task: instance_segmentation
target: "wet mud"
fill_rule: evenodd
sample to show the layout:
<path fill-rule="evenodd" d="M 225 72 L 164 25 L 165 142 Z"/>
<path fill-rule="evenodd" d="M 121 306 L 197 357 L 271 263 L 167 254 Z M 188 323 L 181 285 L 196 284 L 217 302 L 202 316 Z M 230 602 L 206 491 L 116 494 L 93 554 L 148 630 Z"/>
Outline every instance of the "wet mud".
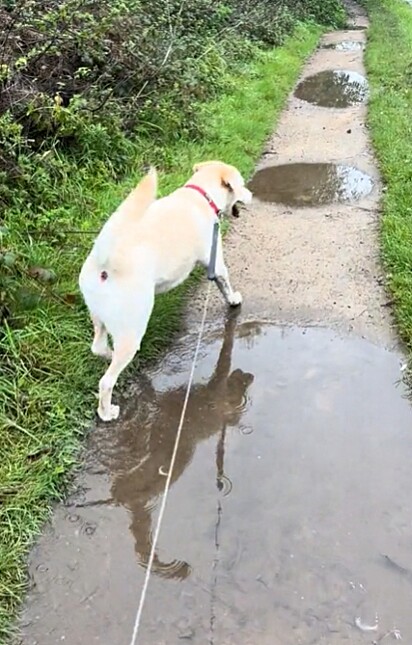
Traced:
<path fill-rule="evenodd" d="M 139 642 L 169 645 L 180 643 L 234 645 L 364 642 L 366 636 L 354 625 L 357 617 L 372 624 L 378 614 L 378 637 L 396 626 L 407 643 L 412 637 L 412 559 L 410 553 L 412 411 L 399 382 L 401 356 L 354 337 L 342 337 L 327 329 L 278 327 L 253 322 L 237 325 L 233 316 L 226 321 L 223 334 L 211 333 L 205 340 L 190 402 L 144 615 Z M 64 641 L 74 645 L 128 642 L 151 544 L 153 530 L 184 396 L 193 343 L 190 339 L 167 356 L 158 369 L 140 380 L 126 398 L 124 417 L 117 427 L 99 426 L 91 436 L 88 473 L 84 487 L 61 516 L 55 517 L 53 535 L 38 548 L 30 602 L 24 614 L 24 643 L 49 645 Z"/>
<path fill-rule="evenodd" d="M 295 95 L 298 99 L 321 107 L 332 108 L 346 108 L 362 102 L 366 100 L 368 91 L 368 85 L 366 79 L 360 74 L 351 70 L 326 70 L 308 77 L 301 81 L 295 91 Z"/>
<path fill-rule="evenodd" d="M 279 203 L 289 206 L 303 207 L 318 206 L 333 203 L 347 203 L 354 202 L 370 194 L 373 188 L 373 180 L 365 173 L 353 167 L 328 163 L 295 163 L 276 166 L 270 166 L 257 171 L 248 186 L 258 200 L 266 202 Z"/>

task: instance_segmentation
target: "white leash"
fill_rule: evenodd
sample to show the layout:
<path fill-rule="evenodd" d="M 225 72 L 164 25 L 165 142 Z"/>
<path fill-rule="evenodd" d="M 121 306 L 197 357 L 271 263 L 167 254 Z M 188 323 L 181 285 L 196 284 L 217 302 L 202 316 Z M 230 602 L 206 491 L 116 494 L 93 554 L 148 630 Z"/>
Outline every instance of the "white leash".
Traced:
<path fill-rule="evenodd" d="M 152 568 L 165 509 L 178 449 L 181 435 L 189 398 L 191 390 L 199 351 L 205 324 L 211 287 L 211 282 L 209 282 L 208 288 L 205 300 L 202 318 L 195 350 L 193 357 L 192 365 L 178 427 L 171 460 L 169 468 L 155 531 L 145 577 L 135 620 L 132 638 L 129 645 L 136 645 L 145 601 L 152 570 Z"/>

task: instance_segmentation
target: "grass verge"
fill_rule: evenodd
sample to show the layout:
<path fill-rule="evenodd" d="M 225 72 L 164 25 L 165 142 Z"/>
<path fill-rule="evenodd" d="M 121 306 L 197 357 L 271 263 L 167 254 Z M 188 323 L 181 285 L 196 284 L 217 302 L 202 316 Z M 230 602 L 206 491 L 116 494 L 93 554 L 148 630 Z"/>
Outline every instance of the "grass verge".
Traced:
<path fill-rule="evenodd" d="M 56 239 L 38 239 L 35 244 L 25 233 L 24 213 L 11 213 L 14 223 L 9 235 L 20 237 L 20 244 L 31 264 L 52 268 L 59 276 L 57 283 L 42 286 L 30 308 L 30 301 L 18 320 L 18 326 L 7 328 L 0 340 L 1 367 L 0 396 L 1 455 L 0 464 L 0 642 L 5 642 L 10 634 L 11 622 L 26 588 L 25 559 L 29 548 L 49 513 L 51 504 L 63 495 L 70 473 L 77 462 L 81 441 L 94 413 L 96 402 L 93 395 L 102 366 L 90 353 L 91 328 L 86 312 L 77 295 L 77 274 L 91 243 L 90 236 L 73 234 L 70 245 L 62 247 Z M 209 158 L 221 158 L 237 166 L 245 176 L 249 175 L 289 91 L 296 79 L 304 60 L 317 44 L 321 29 L 313 25 L 301 25 L 283 47 L 258 56 L 237 78 L 232 91 L 217 101 L 203 106 L 206 134 L 202 142 L 181 142 L 168 147 L 169 172 L 159 172 L 162 193 L 171 190 L 186 179 L 194 161 Z M 91 230 L 98 228 L 113 208 L 138 179 L 133 172 L 123 184 L 108 183 L 94 187 L 92 183 L 83 184 L 77 177 L 65 177 L 65 194 L 78 194 L 77 202 L 63 203 L 62 209 L 80 229 Z M 141 359 L 146 360 L 155 356 L 178 326 L 189 283 L 158 299 L 142 349 Z M 29 288 L 35 278 L 21 274 L 21 290 L 27 290 L 29 302 L 33 296 Z M 137 154 L 148 156 L 143 143 Z M 84 203 L 94 206 L 85 210 Z"/>
<path fill-rule="evenodd" d="M 371 86 L 368 121 L 386 189 L 382 204 L 381 246 L 383 259 L 388 278 L 388 285 L 393 295 L 396 320 L 403 339 L 412 350 L 412 83 L 412 7 L 403 0 L 363 0 L 371 20 L 366 53 L 366 63 Z"/>

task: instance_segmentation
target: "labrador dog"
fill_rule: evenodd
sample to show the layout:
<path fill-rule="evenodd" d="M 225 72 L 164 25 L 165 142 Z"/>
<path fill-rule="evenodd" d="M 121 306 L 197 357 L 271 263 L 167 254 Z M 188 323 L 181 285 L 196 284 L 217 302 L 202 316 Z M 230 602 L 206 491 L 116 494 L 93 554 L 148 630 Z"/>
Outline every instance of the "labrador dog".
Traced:
<path fill-rule="evenodd" d="M 157 173 L 153 168 L 122 203 L 102 228 L 80 272 L 79 285 L 94 325 L 93 353 L 109 359 L 111 363 L 99 383 L 98 415 L 104 421 L 115 420 L 119 414 L 119 406 L 111 404 L 112 392 L 120 374 L 132 360 L 139 349 L 153 308 L 155 295 L 172 289 L 184 281 L 198 262 L 205 267 L 209 266 L 213 234 L 216 222 L 221 214 L 235 209 L 238 202 L 246 204 L 251 202 L 252 194 L 245 186 L 244 179 L 236 168 L 219 161 L 208 161 L 196 165 L 193 170 L 194 174 L 186 184 L 164 198 L 157 199 Z M 234 308 L 242 303 L 241 294 L 232 289 L 223 256 L 221 235 L 218 235 L 215 265 L 215 280 L 228 305 Z M 113 351 L 109 348 L 108 335 L 113 339 Z"/>

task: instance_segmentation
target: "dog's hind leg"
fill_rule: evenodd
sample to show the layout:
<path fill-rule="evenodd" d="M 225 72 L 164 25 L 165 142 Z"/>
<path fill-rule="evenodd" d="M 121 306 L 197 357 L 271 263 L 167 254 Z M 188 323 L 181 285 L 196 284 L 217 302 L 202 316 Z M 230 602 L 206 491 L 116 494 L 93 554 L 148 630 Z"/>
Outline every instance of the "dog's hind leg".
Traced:
<path fill-rule="evenodd" d="M 140 346 L 140 339 L 138 339 L 135 332 L 130 332 L 119 338 L 114 338 L 114 348 L 111 363 L 105 374 L 101 379 L 99 385 L 99 400 L 98 415 L 104 421 L 109 421 L 117 419 L 119 414 L 119 406 L 111 404 L 112 392 L 120 374 L 133 359 Z"/>
<path fill-rule="evenodd" d="M 106 329 L 103 323 L 96 317 L 92 315 L 92 320 L 94 328 L 94 337 L 91 348 L 92 353 L 98 356 L 106 358 L 110 360 L 112 357 L 112 351 L 109 345 L 108 340 L 108 334 Z"/>
<path fill-rule="evenodd" d="M 146 331 L 148 322 L 153 308 L 154 300 L 154 293 L 147 293 L 145 298 L 140 299 L 140 306 L 134 311 L 129 310 L 130 316 L 126 326 L 123 318 L 116 324 L 114 329 L 109 328 L 113 341 L 113 351 L 111 363 L 106 372 L 101 379 L 99 385 L 99 398 L 98 415 L 104 421 L 109 421 L 117 419 L 119 415 L 119 406 L 111 404 L 113 389 L 121 373 L 133 359 L 136 353 L 140 348 L 142 339 Z M 124 311 L 123 316 L 128 315 Z"/>

